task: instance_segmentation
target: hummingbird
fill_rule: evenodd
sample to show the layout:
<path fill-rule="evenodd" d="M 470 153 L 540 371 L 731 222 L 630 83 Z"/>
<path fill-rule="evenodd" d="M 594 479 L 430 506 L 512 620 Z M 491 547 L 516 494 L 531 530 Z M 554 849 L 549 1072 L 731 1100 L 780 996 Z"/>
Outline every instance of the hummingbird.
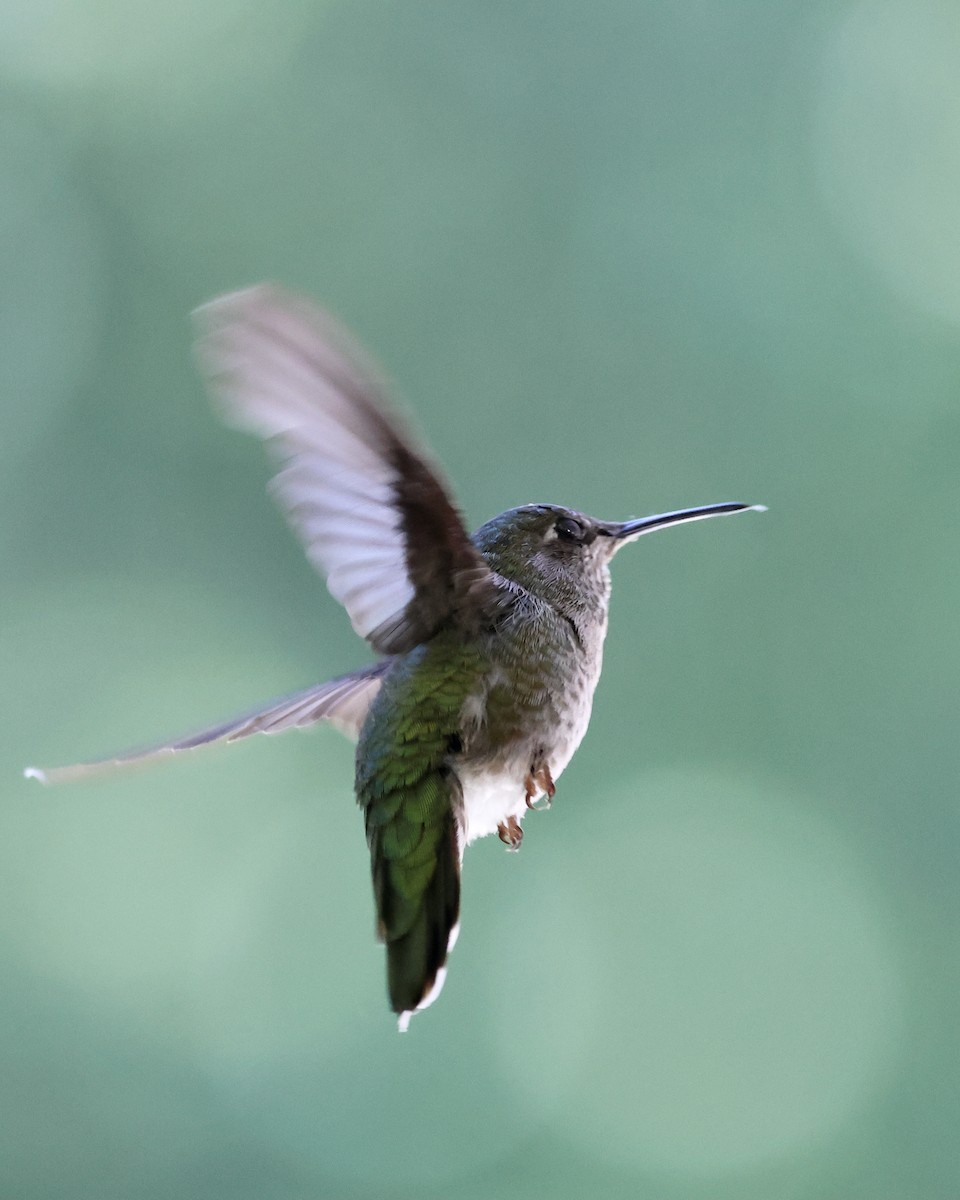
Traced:
<path fill-rule="evenodd" d="M 302 296 L 265 284 L 222 296 L 197 310 L 197 357 L 211 394 L 227 423 L 260 437 L 280 470 L 269 485 L 310 559 L 377 657 L 372 664 L 272 702 L 201 732 L 100 761 L 24 773 L 45 783 L 68 782 L 110 767 L 174 754 L 205 745 L 328 722 L 357 741 L 354 784 L 370 854 L 377 936 L 386 946 L 387 995 L 401 1031 L 439 995 L 459 929 L 461 866 L 466 845 L 495 832 L 511 851 L 520 849 L 527 812 L 551 805 L 558 780 L 586 733 L 607 630 L 611 560 L 622 547 L 657 529 L 764 507 L 760 505 L 717 503 L 623 521 L 600 520 L 556 503 L 530 503 L 506 510 L 469 535 L 445 479 L 388 400 L 380 374 L 330 315 Z"/>

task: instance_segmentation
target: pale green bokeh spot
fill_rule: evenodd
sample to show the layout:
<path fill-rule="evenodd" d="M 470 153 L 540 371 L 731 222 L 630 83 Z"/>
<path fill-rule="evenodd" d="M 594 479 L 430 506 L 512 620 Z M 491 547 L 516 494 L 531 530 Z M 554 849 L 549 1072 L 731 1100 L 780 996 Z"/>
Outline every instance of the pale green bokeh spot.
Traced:
<path fill-rule="evenodd" d="M 159 5 L 142 0 L 98 0 L 94 3 L 72 3 L 68 0 L 42 0 L 32 6 L 6 6 L 0 16 L 0 59 L 8 74 L 91 104 L 99 119 L 134 134 L 137 124 L 146 120 L 166 126 L 192 120 L 205 108 L 221 109 L 234 93 L 260 84 L 280 68 L 302 36 L 314 7 L 301 2 L 284 3 L 249 0 L 213 0 L 200 6 L 181 0 Z"/>
<path fill-rule="evenodd" d="M 372 1018 L 381 1017 L 382 965 L 373 934 L 373 911 L 361 817 L 353 800 L 350 756 L 311 746 L 310 764 L 298 753 L 294 767 L 276 762 L 264 801 L 257 806 L 256 821 L 246 822 L 242 835 L 232 838 L 232 855 L 208 875 L 203 908 L 195 916 L 190 947 L 193 994 L 187 1012 L 188 1035 L 207 1072 L 227 1094 L 256 1080 L 274 1081 L 281 1064 L 302 1061 L 318 1064 L 337 1055 L 363 1033 Z M 288 798 L 295 787 L 300 802 L 291 807 L 275 794 L 279 783 Z M 332 729 L 314 732 L 317 743 L 338 737 Z M 287 757 L 294 748 L 286 738 Z"/>
<path fill-rule="evenodd" d="M 957 237 L 957 198 L 960 193 L 960 10 L 948 0 L 865 0 L 842 12 L 826 48 L 820 69 L 814 128 L 820 186 L 851 242 L 896 292 L 925 311 L 954 323 L 960 321 L 960 244 Z"/>
<path fill-rule="evenodd" d="M 836 1134 L 880 1086 L 896 1053 L 902 995 L 893 930 L 849 848 L 829 825 L 801 809 L 787 791 L 705 770 L 646 774 L 595 797 L 604 825 L 572 859 L 557 865 L 565 887 L 589 916 L 601 957 L 596 970 L 608 984 L 590 1011 L 588 1045 L 578 1069 L 568 1079 L 561 1119 L 570 1134 L 607 1159 L 657 1172 L 703 1175 L 750 1168 L 796 1153 Z M 565 1030 L 553 1029 L 561 1044 Z"/>
<path fill-rule="evenodd" d="M 322 823 L 330 822 L 330 841 L 349 846 L 348 827 L 357 820 L 351 795 L 352 757 L 349 746 L 330 729 L 287 738 L 279 760 L 269 738 L 230 748 L 212 748 L 146 769 L 121 770 L 85 784 L 47 788 L 15 777 L 29 745 L 45 765 L 102 755 L 219 719 L 301 682 L 297 665 L 269 648 L 268 633 L 248 621 L 241 608 L 221 595 L 154 579 L 99 577 L 12 597 L 11 637 L 4 642 L 3 673 L 8 686 L 0 708 L 5 728 L 13 735 L 2 758 L 10 803 L 4 811 L 5 902 L 0 920 L 16 953 L 99 1002 L 135 1009 L 152 1022 L 165 1012 L 154 1032 L 164 1038 L 185 1021 L 188 1029 L 207 1018 L 177 1016 L 184 981 L 195 978 L 198 995 L 206 988 L 212 954 L 204 949 L 215 934 L 221 968 L 230 957 L 230 927 L 257 910 L 294 902 L 283 889 L 289 885 L 310 909 L 322 901 L 312 878 L 296 874 L 294 853 L 272 892 L 269 885 L 278 845 L 329 850 Z M 354 871 L 322 870 L 330 898 L 363 879 L 362 835 L 356 830 Z M 256 929 L 277 954 L 276 931 L 250 919 L 252 945 L 242 946 L 245 961 L 257 962 Z M 347 947 L 336 946 L 325 955 L 341 956 Z M 221 1020 L 219 1040 L 230 1039 Z"/>

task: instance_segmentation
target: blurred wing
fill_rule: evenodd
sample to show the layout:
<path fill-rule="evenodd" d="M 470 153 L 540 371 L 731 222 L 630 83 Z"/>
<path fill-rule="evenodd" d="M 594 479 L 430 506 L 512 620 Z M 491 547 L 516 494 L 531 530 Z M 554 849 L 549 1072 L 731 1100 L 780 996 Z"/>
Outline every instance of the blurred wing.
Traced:
<path fill-rule="evenodd" d="M 230 721 L 181 738 L 98 761 L 51 769 L 27 768 L 24 774 L 45 784 L 70 782 L 105 772 L 113 768 L 137 764 L 218 742 L 233 742 L 255 733 L 276 733 L 293 728 L 303 728 L 322 720 L 328 721 L 348 736 L 357 737 L 370 706 L 380 687 L 383 675 L 390 663 L 385 660 L 369 667 L 287 696 Z"/>
<path fill-rule="evenodd" d="M 471 541 L 438 473 L 419 454 L 383 398 L 382 388 L 358 351 L 328 315 L 309 302 L 273 286 L 263 285 L 219 298 L 197 311 L 199 361 L 228 421 L 263 438 L 283 467 L 271 487 L 314 564 L 326 576 L 330 593 L 345 606 L 356 631 L 382 653 L 398 654 L 429 638 L 446 619 L 477 604 L 493 585 L 491 571 Z"/>

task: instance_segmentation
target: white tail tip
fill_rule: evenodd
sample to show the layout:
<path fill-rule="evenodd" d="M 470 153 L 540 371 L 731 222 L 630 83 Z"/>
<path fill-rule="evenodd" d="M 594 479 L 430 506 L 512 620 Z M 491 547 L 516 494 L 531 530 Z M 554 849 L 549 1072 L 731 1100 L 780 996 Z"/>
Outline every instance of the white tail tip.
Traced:
<path fill-rule="evenodd" d="M 23 770 L 24 778 L 37 780 L 43 784 L 47 784 L 49 781 L 46 772 L 37 768 L 29 767 Z"/>
<path fill-rule="evenodd" d="M 413 1014 L 413 1011 L 404 1011 L 399 1015 L 397 1023 L 398 1032 L 405 1033 L 408 1031 L 410 1020 Z"/>

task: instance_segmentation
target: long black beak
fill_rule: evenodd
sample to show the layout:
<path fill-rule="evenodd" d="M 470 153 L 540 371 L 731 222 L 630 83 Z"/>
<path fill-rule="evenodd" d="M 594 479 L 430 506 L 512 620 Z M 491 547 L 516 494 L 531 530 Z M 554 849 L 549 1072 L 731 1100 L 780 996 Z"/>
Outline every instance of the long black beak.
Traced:
<path fill-rule="evenodd" d="M 748 511 L 766 511 L 766 506 L 729 502 L 709 505 L 674 511 L 650 516 L 603 527 L 599 532 L 620 540 L 631 540 L 644 534 L 673 525 L 685 523 L 722 515 L 728 515 Z"/>

